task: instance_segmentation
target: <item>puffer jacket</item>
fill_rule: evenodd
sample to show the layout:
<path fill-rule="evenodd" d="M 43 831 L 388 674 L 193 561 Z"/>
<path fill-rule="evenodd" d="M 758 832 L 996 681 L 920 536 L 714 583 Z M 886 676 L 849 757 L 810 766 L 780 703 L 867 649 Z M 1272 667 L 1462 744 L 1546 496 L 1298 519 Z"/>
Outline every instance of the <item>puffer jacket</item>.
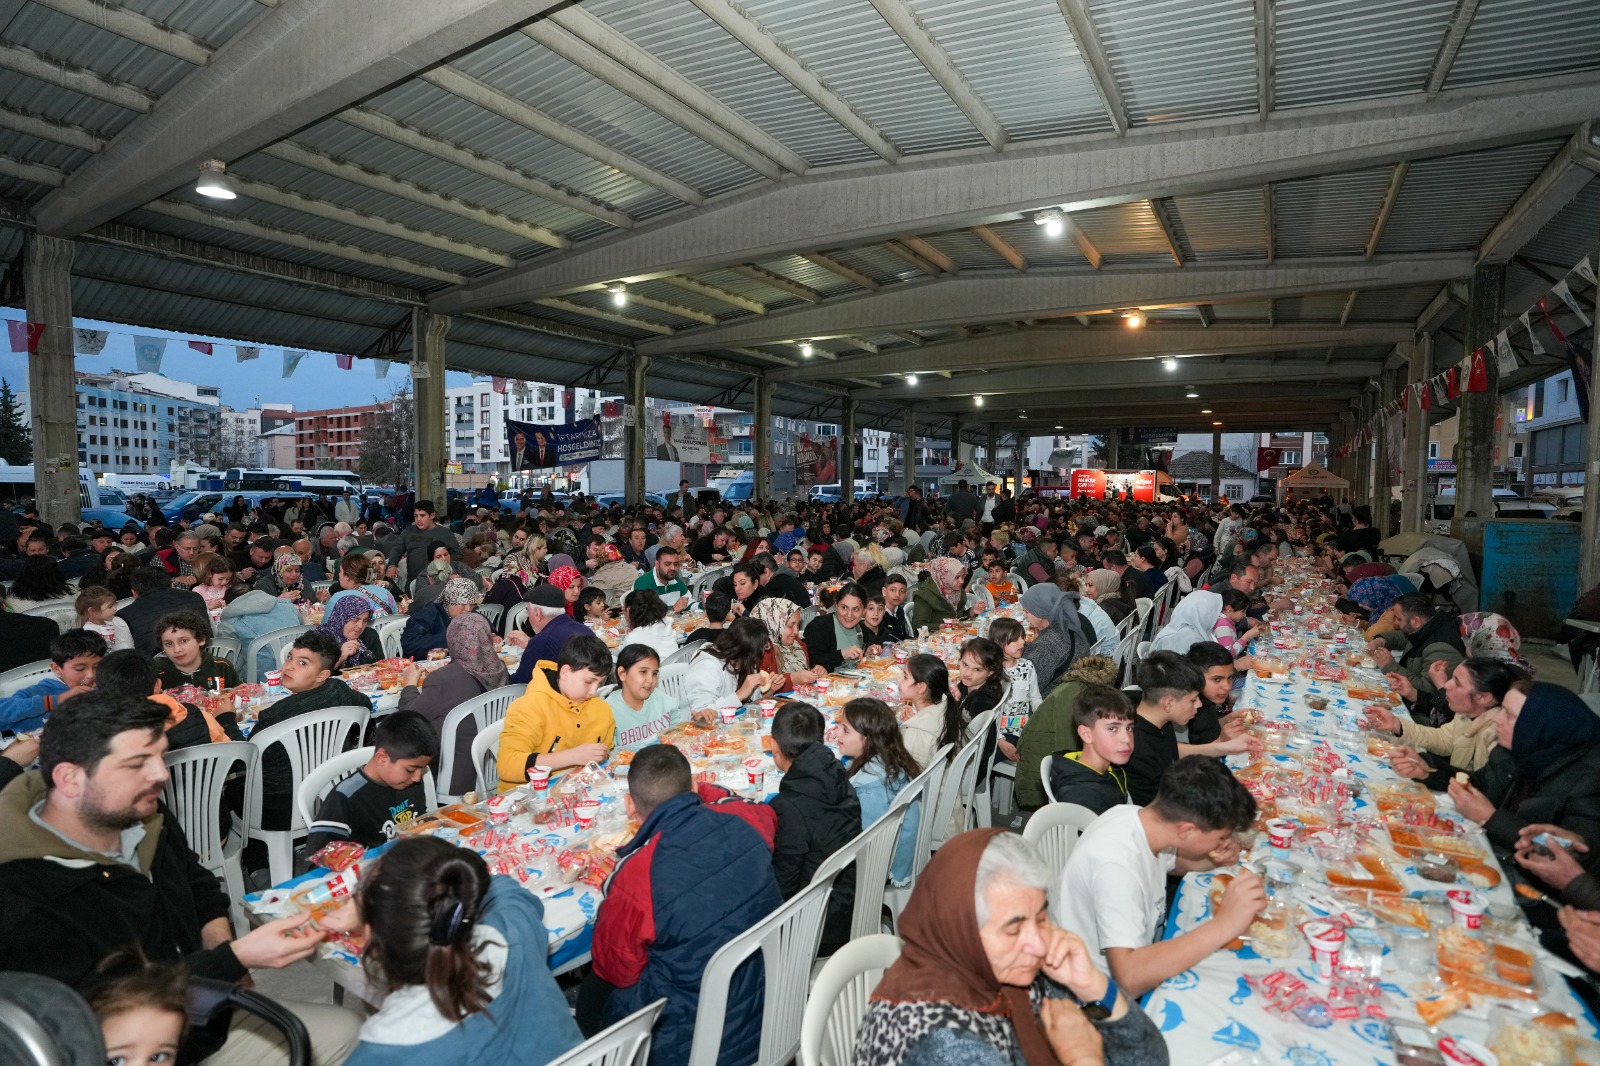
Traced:
<path fill-rule="evenodd" d="M 1585 841 L 1600 840 L 1600 744 L 1576 746 L 1551 763 L 1531 786 L 1519 782 L 1512 753 L 1497 746 L 1491 750 L 1487 764 L 1470 774 L 1470 780 L 1497 808 L 1483 827 L 1502 864 L 1508 866 L 1522 827 L 1537 823 L 1555 824 L 1572 831 Z M 1600 868 L 1600 857 L 1592 850 L 1577 857 L 1588 869 Z"/>
<path fill-rule="evenodd" d="M 814 743 L 801 750 L 780 782 L 778 793 L 770 803 L 778 818 L 772 864 L 783 896 L 790 899 L 806 887 L 822 862 L 861 833 L 861 804 L 842 764 L 824 744 Z M 853 867 L 843 871 L 835 881 L 828 903 L 820 951 L 824 955 L 832 954 L 849 939 L 856 873 Z"/>
<path fill-rule="evenodd" d="M 1109 684 L 1114 681 L 1116 670 L 1113 660 L 1102 656 L 1085 656 L 1067 669 L 1056 687 L 1038 706 L 1024 727 L 1018 742 L 1015 794 L 1018 805 L 1031 810 L 1048 802 L 1040 776 L 1040 766 L 1044 757 L 1063 750 L 1076 750 L 1079 746 L 1073 723 L 1074 709 L 1078 696 L 1086 683 Z"/>
<path fill-rule="evenodd" d="M 292 604 L 264 591 L 251 590 L 225 606 L 216 628 L 216 635 L 238 639 L 246 649 L 253 640 L 277 630 L 303 625 L 298 611 Z M 270 651 L 263 649 L 257 653 L 257 677 L 269 670 L 278 669 L 278 664 Z"/>
<path fill-rule="evenodd" d="M 959 605 L 952 605 L 931 579 L 922 579 L 915 587 L 911 594 L 912 608 L 912 622 L 916 631 L 926 628 L 930 633 L 940 630 L 945 620 L 960 617 Z"/>
<path fill-rule="evenodd" d="M 1120 766 L 1109 766 L 1106 773 L 1101 773 L 1082 763 L 1080 751 L 1055 753 L 1051 766 L 1051 789 L 1057 803 L 1074 803 L 1085 807 L 1097 814 L 1101 814 L 1115 806 L 1129 802 L 1126 774 Z"/>
<path fill-rule="evenodd" d="M 594 924 L 592 953 L 595 975 L 617 987 L 606 1003 L 605 1020 L 610 1025 L 659 998 L 668 1000 L 656 1027 L 648 1066 L 685 1066 L 693 1039 L 701 977 L 716 950 L 774 911 L 783 901 L 773 871 L 771 844 L 740 812 L 749 803 L 707 804 L 697 794 L 685 793 L 667 799 L 647 817 L 633 840 L 618 851 L 619 863 L 609 880 Z M 735 973 L 728 992 L 728 1008 L 717 1066 L 741 1066 L 758 1058 L 765 980 L 759 955 L 746 961 Z"/>

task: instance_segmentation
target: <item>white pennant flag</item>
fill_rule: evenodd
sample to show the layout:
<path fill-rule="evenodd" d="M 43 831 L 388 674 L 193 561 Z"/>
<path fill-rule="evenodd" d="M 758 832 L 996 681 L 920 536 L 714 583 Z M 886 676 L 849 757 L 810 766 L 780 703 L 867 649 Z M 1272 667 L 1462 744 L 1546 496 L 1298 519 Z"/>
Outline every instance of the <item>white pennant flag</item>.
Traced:
<path fill-rule="evenodd" d="M 284 350 L 283 355 L 283 378 L 291 377 L 298 364 L 304 357 L 306 353 L 302 351 Z"/>
<path fill-rule="evenodd" d="M 1590 256 L 1585 256 L 1573 269 L 1591 285 L 1596 285 L 1596 276 L 1592 266 Z"/>
<path fill-rule="evenodd" d="M 1534 355 L 1538 356 L 1547 354 L 1531 324 L 1531 311 L 1526 311 L 1520 317 L 1521 322 L 1529 337 Z"/>
<path fill-rule="evenodd" d="M 108 332 L 90 329 L 74 328 L 74 350 L 76 354 L 91 356 L 102 354 L 108 339 Z"/>
<path fill-rule="evenodd" d="M 1495 345 L 1498 363 L 1499 373 L 1503 375 L 1513 374 L 1517 369 L 1518 363 L 1515 351 L 1509 341 L 1507 331 L 1502 331 L 1495 337 Z"/>
<path fill-rule="evenodd" d="M 1570 287 L 1564 279 L 1555 285 L 1552 291 L 1556 293 L 1571 310 L 1575 313 L 1585 326 L 1590 326 L 1591 322 L 1571 293 Z"/>
<path fill-rule="evenodd" d="M 154 373 L 159 372 L 167 342 L 167 338 L 136 336 L 134 342 L 137 369 L 142 373 Z"/>
<path fill-rule="evenodd" d="M 242 363 L 242 362 L 259 359 L 261 351 L 260 347 L 242 346 L 236 346 L 236 362 Z"/>
<path fill-rule="evenodd" d="M 386 360 L 377 359 L 373 360 L 375 368 L 375 376 L 380 379 L 386 378 L 390 367 L 390 361 Z"/>

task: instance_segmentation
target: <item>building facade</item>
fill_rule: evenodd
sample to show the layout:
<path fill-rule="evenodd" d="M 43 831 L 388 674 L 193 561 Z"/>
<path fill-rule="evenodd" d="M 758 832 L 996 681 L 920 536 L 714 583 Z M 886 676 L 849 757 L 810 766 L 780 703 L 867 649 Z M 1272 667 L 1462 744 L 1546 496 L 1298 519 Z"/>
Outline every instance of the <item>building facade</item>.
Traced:
<path fill-rule="evenodd" d="M 76 398 L 80 461 L 95 473 L 166 474 L 174 461 L 192 461 L 209 465 L 215 455 L 221 425 L 219 388 L 172 380 L 156 374 L 113 371 L 105 373 L 76 373 Z M 32 418 L 26 392 L 19 395 L 25 418 Z"/>
<path fill-rule="evenodd" d="M 1542 489 L 1583 485 L 1586 450 L 1586 426 L 1582 419 L 1573 377 L 1569 370 L 1529 386 L 1510 414 L 1519 433 L 1512 435 L 1509 443 L 1512 454 L 1506 457 L 1513 484 L 1529 493 Z M 1525 433 L 1525 443 L 1517 438 Z M 1526 445 L 1519 453 L 1518 444 Z"/>
<path fill-rule="evenodd" d="M 366 434 L 367 424 L 374 414 L 384 409 L 378 404 L 301 412 L 294 414 L 295 438 L 294 468 L 302 470 L 329 469 L 356 470 L 359 466 L 362 444 Z"/>

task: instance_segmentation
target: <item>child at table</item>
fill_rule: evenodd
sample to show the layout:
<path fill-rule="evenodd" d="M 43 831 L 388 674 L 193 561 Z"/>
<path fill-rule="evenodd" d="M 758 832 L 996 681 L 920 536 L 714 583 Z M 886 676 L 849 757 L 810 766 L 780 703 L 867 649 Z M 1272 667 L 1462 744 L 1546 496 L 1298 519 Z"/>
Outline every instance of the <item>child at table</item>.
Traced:
<path fill-rule="evenodd" d="M 856 794 L 861 810 L 861 829 L 865 829 L 885 813 L 899 794 L 922 770 L 905 746 L 898 719 L 888 705 L 874 698 L 858 697 L 845 703 L 840 718 L 839 752 L 849 760 L 848 778 Z M 910 807 L 902 824 L 890 871 L 891 882 L 902 886 L 909 883 L 922 804 Z"/>
<path fill-rule="evenodd" d="M 135 648 L 109 653 L 99 664 L 96 673 L 96 690 L 103 694 L 131 699 L 149 699 L 167 708 L 166 735 L 170 751 L 206 743 L 244 740 L 233 711 L 228 711 L 213 715 L 200 706 L 182 702 L 164 691 L 156 662 Z M 242 797 L 242 786 L 237 793 Z"/>
<path fill-rule="evenodd" d="M 574 612 L 580 622 L 610 626 L 615 620 L 615 616 L 608 606 L 604 590 L 597 587 L 586 587 L 579 593 Z"/>
<path fill-rule="evenodd" d="M 880 593 L 868 593 L 864 603 L 864 612 L 859 626 L 864 646 L 881 646 L 894 638 L 889 634 L 886 622 L 887 609 L 885 597 Z"/>
<path fill-rule="evenodd" d="M 1009 761 L 1016 762 L 1018 757 L 1017 745 L 1023 728 L 1042 698 L 1039 690 L 1036 669 L 1032 661 L 1023 656 L 1026 646 L 1026 632 L 1021 622 L 1008 617 L 994 619 L 986 636 L 1001 649 L 1005 675 L 1010 685 L 1006 699 L 997 707 L 999 752 Z"/>
<path fill-rule="evenodd" d="M 99 635 L 106 641 L 108 652 L 135 647 L 127 622 L 117 616 L 117 598 L 107 587 L 93 586 L 80 592 L 74 603 L 79 627 Z"/>
<path fill-rule="evenodd" d="M 1227 648 L 1216 642 L 1199 642 L 1190 646 L 1185 658 L 1202 671 L 1204 683 L 1200 693 L 1200 707 L 1188 725 L 1188 743 L 1192 745 L 1207 745 L 1219 741 L 1232 740 L 1244 731 L 1243 718 L 1229 717 L 1237 672 L 1234 658 Z"/>
<path fill-rule="evenodd" d="M 568 639 L 555 660 L 541 660 L 534 665 L 526 693 L 508 706 L 497 759 L 500 792 L 527 783 L 529 771 L 536 766 L 554 771 L 606 761 L 615 733 L 615 719 L 609 704 L 595 695 L 613 667 L 610 651 L 599 637 L 576 635 Z"/>
<path fill-rule="evenodd" d="M 416 711 L 396 711 L 380 719 L 374 729 L 374 755 L 354 774 L 338 783 L 323 799 L 310 826 L 306 849 L 309 856 L 335 840 L 349 840 L 371 849 L 395 838 L 403 826 L 428 812 L 423 778 L 438 755 L 438 739 L 431 724 Z"/>
<path fill-rule="evenodd" d="M 363 876 L 355 901 L 326 918 L 326 927 L 350 933 L 365 925 L 368 941 L 362 962 L 370 979 L 387 994 L 378 1010 L 361 1027 L 359 1044 L 345 1060 L 346 1066 L 408 1066 L 419 1061 L 441 1066 L 513 1061 L 548 1062 L 577 1046 L 583 1040 L 550 970 L 543 902 L 507 876 L 491 876 L 481 855 L 430 836 L 398 840 Z"/>
<path fill-rule="evenodd" d="M 663 730 L 688 718 L 684 710 L 658 686 L 661 660 L 658 651 L 645 644 L 630 644 L 622 647 L 616 660 L 617 688 L 605 698 L 611 708 L 615 722 L 614 756 L 622 752 L 635 753 L 645 745 L 652 744 Z"/>
<path fill-rule="evenodd" d="M 1005 560 L 996 557 L 987 564 L 987 577 L 984 587 L 991 595 L 997 607 L 1008 606 L 1016 602 L 1017 594 L 1015 587 L 1011 582 Z"/>
<path fill-rule="evenodd" d="M 1134 751 L 1134 708 L 1127 695 L 1110 686 L 1090 683 L 1081 690 L 1074 709 L 1074 723 L 1081 750 L 1053 753 L 1050 774 L 1051 789 L 1055 803 L 1075 803 L 1101 815 L 1116 805 L 1129 803 L 1127 777 L 1124 769 Z"/>
<path fill-rule="evenodd" d="M 115 952 L 102 961 L 85 997 L 98 1018 L 107 1063 L 137 1066 L 175 1062 L 186 1029 L 189 975 L 178 962 L 150 962 L 134 948 Z"/>
<path fill-rule="evenodd" d="M 812 705 L 796 701 L 781 707 L 772 721 L 773 761 L 783 776 L 771 805 L 777 817 L 772 866 L 783 898 L 791 898 L 807 886 L 820 864 L 861 833 L 861 808 L 856 792 L 838 758 L 824 743 L 826 724 L 821 713 Z M 829 899 L 819 954 L 828 956 L 849 940 L 855 881 L 853 867 L 837 877 Z"/>
<path fill-rule="evenodd" d="M 60 634 L 50 642 L 50 675 L 0 700 L 0 729 L 22 732 L 38 729 L 59 704 L 71 697 L 94 690 L 96 667 L 107 652 L 106 642 L 97 634 L 83 629 L 72 629 Z"/>
<path fill-rule="evenodd" d="M 201 614 L 185 611 L 166 616 L 157 623 L 156 632 L 163 654 L 156 659 L 162 687 L 167 690 L 190 686 L 211 691 L 219 682 L 221 688 L 232 689 L 241 683 L 232 665 L 226 659 L 206 653 L 205 646 L 213 635 L 209 620 Z"/>

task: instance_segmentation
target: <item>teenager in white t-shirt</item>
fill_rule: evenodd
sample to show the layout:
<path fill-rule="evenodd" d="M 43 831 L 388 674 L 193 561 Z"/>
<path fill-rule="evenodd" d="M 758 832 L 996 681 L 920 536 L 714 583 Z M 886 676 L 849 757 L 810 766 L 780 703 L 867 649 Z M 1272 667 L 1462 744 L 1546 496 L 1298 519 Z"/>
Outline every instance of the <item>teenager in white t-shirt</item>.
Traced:
<path fill-rule="evenodd" d="M 1240 852 L 1232 834 L 1249 828 L 1255 817 L 1255 801 L 1218 760 L 1204 756 L 1187 756 L 1167 768 L 1155 800 L 1147 807 L 1120 805 L 1101 815 L 1080 838 L 1065 868 L 1056 902 L 1057 924 L 1081 936 L 1094 956 L 1103 954 L 1117 984 L 1135 999 L 1193 966 L 1245 932 L 1267 902 L 1260 877 L 1243 872 L 1231 881 L 1208 922 L 1168 941 L 1159 940 L 1166 904 L 1166 876 L 1230 865 Z"/>

